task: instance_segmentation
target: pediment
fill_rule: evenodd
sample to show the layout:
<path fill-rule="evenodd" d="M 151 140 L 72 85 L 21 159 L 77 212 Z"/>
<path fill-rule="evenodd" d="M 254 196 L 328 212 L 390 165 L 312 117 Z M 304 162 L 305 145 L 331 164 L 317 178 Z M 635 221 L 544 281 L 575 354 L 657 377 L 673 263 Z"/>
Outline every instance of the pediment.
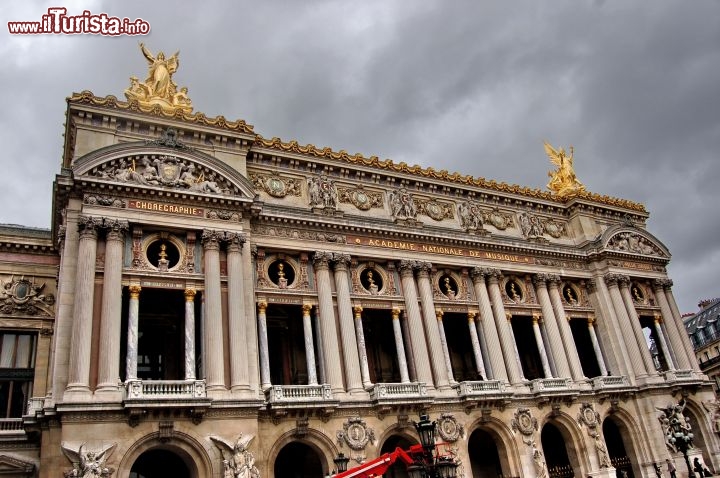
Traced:
<path fill-rule="evenodd" d="M 603 248 L 607 250 L 622 253 L 663 258 L 669 260 L 670 256 L 669 250 L 656 238 L 646 231 L 632 227 L 615 227 L 607 230 L 603 236 L 602 240 Z"/>
<path fill-rule="evenodd" d="M 21 476 L 24 475 L 30 476 L 34 472 L 35 464 L 31 462 L 22 460 L 8 455 L 0 455 L 0 476 L 5 475 Z"/>
<path fill-rule="evenodd" d="M 190 193 L 223 196 L 238 200 L 252 201 L 256 194 L 250 181 L 239 172 L 211 155 L 186 147 L 180 143 L 158 140 L 117 144 L 99 149 L 76 160 L 72 167 L 74 178 L 90 178 L 97 181 L 127 185 L 144 188 L 156 188 Z"/>

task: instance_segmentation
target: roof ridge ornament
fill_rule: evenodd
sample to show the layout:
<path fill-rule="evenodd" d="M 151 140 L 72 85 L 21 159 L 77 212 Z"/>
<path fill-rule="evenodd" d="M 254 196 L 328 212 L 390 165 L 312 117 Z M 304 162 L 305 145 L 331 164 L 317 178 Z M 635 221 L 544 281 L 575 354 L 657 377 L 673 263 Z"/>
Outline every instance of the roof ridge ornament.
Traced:
<path fill-rule="evenodd" d="M 577 194 L 585 191 L 585 187 L 576 177 L 573 167 L 573 156 L 574 150 L 571 145 L 569 156 L 562 147 L 557 150 L 546 141 L 544 143 L 545 150 L 552 164 L 558 166 L 557 170 L 548 172 L 550 180 L 547 186 L 550 191 L 560 198 L 568 198 Z"/>
<path fill-rule="evenodd" d="M 130 77 L 131 85 L 124 92 L 128 101 L 136 100 L 141 106 L 150 107 L 157 105 L 165 112 L 171 113 L 179 110 L 189 114 L 192 110 L 192 103 L 187 94 L 188 90 L 186 87 L 178 88 L 172 77 L 179 67 L 178 51 L 166 59 L 164 52 L 160 51 L 154 56 L 141 41 L 139 46 L 148 63 L 148 75 L 143 83 L 135 76 Z"/>
<path fill-rule="evenodd" d="M 152 140 L 145 140 L 146 145 L 163 146 L 185 150 L 191 150 L 193 149 L 177 139 L 178 134 L 176 129 L 169 127 L 161 133 L 160 139 Z"/>

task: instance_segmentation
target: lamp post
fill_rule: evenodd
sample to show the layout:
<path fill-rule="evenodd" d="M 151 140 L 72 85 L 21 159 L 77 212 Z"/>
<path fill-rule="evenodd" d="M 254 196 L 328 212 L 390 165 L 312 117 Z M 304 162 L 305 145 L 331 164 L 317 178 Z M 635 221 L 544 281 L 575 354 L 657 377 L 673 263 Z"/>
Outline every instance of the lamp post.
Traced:
<path fill-rule="evenodd" d="M 451 457 L 441 456 L 436 453 L 435 435 L 437 424 L 435 421 L 430 421 L 428 415 L 420 415 L 420 421 L 414 424 L 420 438 L 421 444 L 424 451 L 422 455 L 422 461 L 417 461 L 408 467 L 408 474 L 410 478 L 455 478 L 456 474 L 457 464 Z"/>
<path fill-rule="evenodd" d="M 335 464 L 337 472 L 340 473 L 347 471 L 347 467 L 350 460 L 350 459 L 343 454 L 344 453 L 339 453 L 338 455 L 333 461 Z"/>

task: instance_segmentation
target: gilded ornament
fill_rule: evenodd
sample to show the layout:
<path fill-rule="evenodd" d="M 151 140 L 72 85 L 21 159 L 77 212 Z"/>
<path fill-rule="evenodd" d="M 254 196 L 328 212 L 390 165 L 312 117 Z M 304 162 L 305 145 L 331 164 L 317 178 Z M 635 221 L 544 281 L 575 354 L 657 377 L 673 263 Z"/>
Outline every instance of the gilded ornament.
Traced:
<path fill-rule="evenodd" d="M 144 44 L 140 42 L 140 48 L 143 55 L 148 62 L 148 75 L 143 83 L 135 76 L 130 77 L 131 84 L 125 91 L 125 95 L 128 101 L 137 101 L 141 107 L 159 107 L 163 112 L 170 113 L 181 112 L 189 114 L 192 110 L 192 103 L 187 94 L 187 87 L 178 88 L 172 77 L 179 67 L 178 51 L 167 59 L 162 51 L 154 55 L 146 48 Z"/>
<path fill-rule="evenodd" d="M 342 188 L 338 188 L 339 202 L 352 204 L 357 208 L 363 211 L 366 211 L 372 208 L 383 208 L 383 194 L 365 190 L 361 185 L 354 189 Z"/>
<path fill-rule="evenodd" d="M 573 166 L 573 149 L 572 145 L 568 156 L 563 148 L 556 150 L 549 144 L 545 141 L 544 145 L 546 153 L 551 161 L 558 169 L 554 171 L 549 172 L 550 181 L 547 186 L 558 198 L 567 198 L 585 190 L 584 185 L 576 178 Z"/>

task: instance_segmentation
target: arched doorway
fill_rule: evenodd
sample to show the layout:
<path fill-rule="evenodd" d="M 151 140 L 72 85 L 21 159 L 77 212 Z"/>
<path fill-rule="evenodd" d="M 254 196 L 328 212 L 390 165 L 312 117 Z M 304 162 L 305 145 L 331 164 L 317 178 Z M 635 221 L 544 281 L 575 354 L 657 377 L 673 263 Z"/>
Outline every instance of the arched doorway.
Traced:
<path fill-rule="evenodd" d="M 572 478 L 575 474 L 569 458 L 565 440 L 560 431 L 556 426 L 551 423 L 547 423 L 542 427 L 541 438 L 542 448 L 545 456 L 545 460 L 550 478 Z"/>
<path fill-rule="evenodd" d="M 468 443 L 468 452 L 470 460 L 471 475 L 476 478 L 493 478 L 505 476 L 510 474 L 508 470 L 503 470 L 497 445 L 492 435 L 488 432 L 482 429 L 476 429 L 470 436 Z"/>
<path fill-rule="evenodd" d="M 380 455 L 391 452 L 399 447 L 404 450 L 406 450 L 415 443 L 411 441 L 407 438 L 399 435 L 393 435 L 386 440 L 380 450 Z M 406 466 L 403 462 L 397 461 L 386 472 L 383 476 L 387 478 L 408 478 Z"/>
<path fill-rule="evenodd" d="M 275 460 L 274 469 L 274 474 L 275 478 L 313 478 L 322 477 L 325 475 L 320 457 L 314 449 L 308 445 L 300 442 L 291 442 L 283 447 Z"/>
<path fill-rule="evenodd" d="M 198 475 L 194 470 L 194 465 L 192 473 L 185 459 L 172 451 L 165 449 L 151 449 L 141 454 L 133 464 L 130 471 L 129 478 L 162 478 L 168 476 L 175 478 L 191 478 Z"/>
<path fill-rule="evenodd" d="M 614 420 L 608 417 L 603 421 L 603 434 L 610 458 L 611 463 L 616 470 L 616 477 L 623 478 L 625 472 L 628 478 L 633 478 L 632 464 L 627 452 L 623 439 L 623 435 Z"/>

